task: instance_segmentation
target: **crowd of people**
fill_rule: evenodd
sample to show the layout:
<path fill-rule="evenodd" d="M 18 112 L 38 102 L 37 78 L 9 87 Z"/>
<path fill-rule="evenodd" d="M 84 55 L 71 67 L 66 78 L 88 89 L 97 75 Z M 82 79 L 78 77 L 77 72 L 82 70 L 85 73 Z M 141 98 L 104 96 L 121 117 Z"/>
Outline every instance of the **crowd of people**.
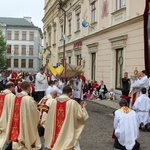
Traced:
<path fill-rule="evenodd" d="M 42 148 L 40 137 L 44 135 L 44 145 L 45 149 L 61 150 L 68 149 L 80 150 L 79 140 L 82 132 L 84 128 L 86 119 L 88 118 L 88 114 L 86 110 L 86 102 L 81 102 L 80 100 L 82 96 L 82 83 L 80 77 L 74 78 L 72 82 L 76 86 L 72 89 L 69 80 L 68 83 L 64 83 L 59 79 L 55 79 L 53 80 L 46 75 L 43 67 L 37 74 L 33 75 L 34 74 L 12 71 L 6 77 L 6 72 L 1 72 L 1 82 L 0 105 L 0 149 L 13 149 L 17 150 L 26 149 L 28 150 L 35 149 L 37 150 Z M 5 77 L 5 83 L 3 82 Z"/>
<path fill-rule="evenodd" d="M 41 149 L 42 145 L 39 137 L 44 135 L 44 145 L 45 149 L 58 150 L 70 149 L 76 150 L 80 150 L 80 146 L 79 142 L 80 136 L 85 126 L 85 122 L 88 118 L 88 114 L 86 110 L 86 103 L 83 98 L 89 98 L 89 100 L 96 99 L 101 100 L 106 99 L 106 94 L 108 91 L 103 81 L 98 84 L 97 81 L 87 81 L 83 74 L 73 78 L 65 80 L 51 76 L 45 75 L 45 69 L 41 68 L 39 72 L 35 74 L 21 72 L 17 73 L 16 71 L 8 72 L 4 71 L 0 73 L 0 84 L 1 88 L 0 99 L 0 149 L 11 145 L 13 149 L 17 150 L 18 149 Z M 114 127 L 113 138 L 115 138 L 114 147 L 123 150 L 139 150 L 140 145 L 137 141 L 139 134 L 139 128 L 143 131 L 150 131 L 150 118 L 149 114 L 150 110 L 150 100 L 148 96 L 149 80 L 144 69 L 134 78 L 129 79 L 127 71 L 124 73 L 124 77 L 122 79 L 122 94 L 120 102 L 119 101 L 120 108 L 114 112 Z M 114 99 L 115 94 L 113 89 L 109 89 L 109 95 L 110 101 Z"/>
<path fill-rule="evenodd" d="M 121 98 L 122 98 L 119 103 L 120 107 L 121 108 L 114 112 L 114 129 L 113 136 L 111 136 L 115 139 L 114 146 L 115 148 L 123 150 L 139 150 L 140 146 L 140 145 L 137 140 L 139 136 L 139 129 L 143 131 L 147 131 L 150 132 L 150 98 L 148 97 L 149 85 L 149 80 L 145 70 L 144 70 L 135 76 L 131 76 L 131 79 L 129 79 L 128 74 L 127 72 L 124 73 L 124 77 L 122 79 L 122 85 L 123 85 Z"/>

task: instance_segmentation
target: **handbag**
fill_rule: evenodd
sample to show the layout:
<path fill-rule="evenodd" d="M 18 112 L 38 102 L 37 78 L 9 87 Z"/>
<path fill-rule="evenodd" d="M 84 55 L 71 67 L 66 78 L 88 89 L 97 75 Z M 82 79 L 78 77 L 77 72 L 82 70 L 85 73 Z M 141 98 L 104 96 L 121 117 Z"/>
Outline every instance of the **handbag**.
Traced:
<path fill-rule="evenodd" d="M 2 149 L 3 150 L 12 150 L 12 141 L 7 141 L 9 142 L 5 143 Z"/>

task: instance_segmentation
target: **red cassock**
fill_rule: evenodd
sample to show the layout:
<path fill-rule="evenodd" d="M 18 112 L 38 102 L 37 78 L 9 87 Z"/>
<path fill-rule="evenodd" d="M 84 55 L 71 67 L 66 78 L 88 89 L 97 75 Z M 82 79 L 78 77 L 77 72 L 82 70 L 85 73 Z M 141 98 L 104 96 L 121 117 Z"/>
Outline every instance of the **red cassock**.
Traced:
<path fill-rule="evenodd" d="M 12 72 L 11 74 L 11 78 L 10 81 L 14 83 L 15 83 L 16 80 L 15 80 L 17 77 L 17 73 L 16 72 Z"/>
<path fill-rule="evenodd" d="M 18 84 L 17 87 L 17 91 L 18 93 L 22 92 L 22 90 L 20 86 Z"/>
<path fill-rule="evenodd" d="M 80 77 L 84 83 L 86 80 L 85 76 L 81 75 Z"/>

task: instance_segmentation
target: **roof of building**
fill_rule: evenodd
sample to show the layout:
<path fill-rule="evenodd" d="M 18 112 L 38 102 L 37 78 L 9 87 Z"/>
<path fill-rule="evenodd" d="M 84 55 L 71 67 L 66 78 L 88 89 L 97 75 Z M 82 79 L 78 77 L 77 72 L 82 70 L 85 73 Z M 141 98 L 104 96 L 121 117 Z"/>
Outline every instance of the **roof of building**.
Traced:
<path fill-rule="evenodd" d="M 0 23 L 5 24 L 9 27 L 25 27 L 32 28 L 36 28 L 38 27 L 34 26 L 35 25 L 31 22 L 27 20 L 27 19 L 31 19 L 29 16 L 26 20 L 25 18 L 14 18 L 4 17 L 0 17 Z"/>

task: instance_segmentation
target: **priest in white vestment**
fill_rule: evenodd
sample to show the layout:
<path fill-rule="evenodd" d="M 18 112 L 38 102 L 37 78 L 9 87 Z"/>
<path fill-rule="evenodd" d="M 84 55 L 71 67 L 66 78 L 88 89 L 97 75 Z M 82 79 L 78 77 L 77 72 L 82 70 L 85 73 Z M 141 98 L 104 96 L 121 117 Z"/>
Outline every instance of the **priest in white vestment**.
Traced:
<path fill-rule="evenodd" d="M 131 88 L 140 88 L 140 89 L 144 87 L 145 88 L 148 90 L 149 86 L 149 80 L 146 74 L 146 72 L 144 69 L 141 73 L 141 79 L 138 79 L 133 82 L 131 86 L 133 87 Z"/>
<path fill-rule="evenodd" d="M 140 95 L 140 92 L 141 88 L 145 87 L 147 90 L 147 96 L 148 94 L 149 84 L 149 80 L 146 74 L 146 71 L 144 70 L 140 72 L 140 78 L 138 78 L 138 79 L 133 81 L 131 84 L 131 86 L 132 92 L 129 93 L 132 93 L 132 100 L 131 104 L 132 104 L 131 106 L 132 108 L 136 100 Z"/>
<path fill-rule="evenodd" d="M 83 92 L 82 85 L 82 81 L 79 77 L 75 79 L 74 78 L 73 83 L 74 91 L 73 96 L 78 103 L 80 103 L 81 100 L 83 100 Z"/>
<path fill-rule="evenodd" d="M 140 97 L 138 97 L 133 106 L 133 108 L 136 112 L 139 120 L 139 125 L 141 130 L 145 131 L 147 129 L 149 132 L 150 130 L 150 114 L 149 116 L 150 108 L 150 99 L 146 94 L 147 89 L 146 88 L 142 88 L 141 90 L 141 94 Z"/>
<path fill-rule="evenodd" d="M 72 90 L 70 87 L 66 86 L 63 89 L 63 95 L 57 98 L 51 103 L 50 108 L 48 112 L 48 114 L 45 125 L 45 136 L 44 134 L 45 142 L 45 147 L 46 147 L 52 150 L 80 150 L 79 144 L 78 142 L 81 134 L 85 126 L 85 122 L 88 117 L 87 110 L 86 112 L 85 106 L 86 108 L 86 103 L 83 103 L 83 107 L 80 105 L 74 100 L 70 99 L 70 97 L 72 94 Z"/>
<path fill-rule="evenodd" d="M 12 82 L 7 82 L 6 86 L 5 87 L 6 89 L 0 93 L 0 148 L 1 150 L 6 141 L 8 137 L 7 132 L 10 127 L 10 121 L 11 115 L 11 111 L 14 105 L 14 103 L 15 95 L 11 92 L 14 92 L 14 83 Z"/>
<path fill-rule="evenodd" d="M 121 99 L 119 103 L 119 104 L 121 108 L 116 111 L 115 112 L 114 124 L 115 134 L 116 137 L 114 147 L 119 149 L 126 150 L 133 150 L 134 147 L 134 150 L 138 150 L 140 145 L 139 144 L 136 140 L 137 140 L 139 133 L 139 127 L 138 118 L 135 112 L 136 111 L 134 111 L 127 107 L 128 104 L 126 99 Z"/>

